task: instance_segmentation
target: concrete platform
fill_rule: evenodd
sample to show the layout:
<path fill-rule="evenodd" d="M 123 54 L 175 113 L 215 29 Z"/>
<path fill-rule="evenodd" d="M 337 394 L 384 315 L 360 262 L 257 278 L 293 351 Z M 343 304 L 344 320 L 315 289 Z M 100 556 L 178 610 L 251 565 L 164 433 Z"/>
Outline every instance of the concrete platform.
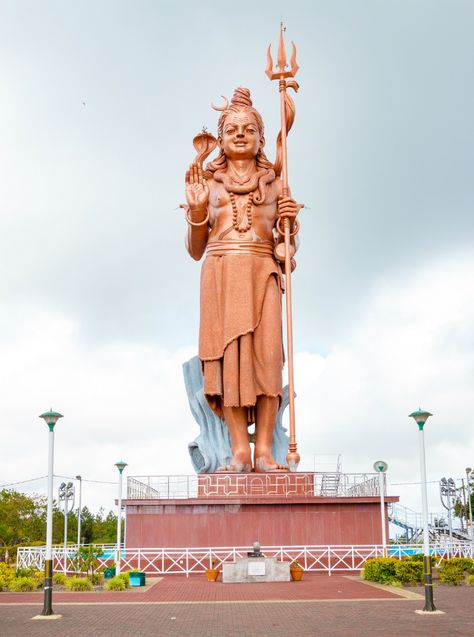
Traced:
<path fill-rule="evenodd" d="M 233 562 L 225 562 L 223 565 L 223 583 L 282 582 L 290 582 L 290 562 L 277 561 L 276 558 L 261 556 L 263 557 L 256 557 L 240 558 Z"/>

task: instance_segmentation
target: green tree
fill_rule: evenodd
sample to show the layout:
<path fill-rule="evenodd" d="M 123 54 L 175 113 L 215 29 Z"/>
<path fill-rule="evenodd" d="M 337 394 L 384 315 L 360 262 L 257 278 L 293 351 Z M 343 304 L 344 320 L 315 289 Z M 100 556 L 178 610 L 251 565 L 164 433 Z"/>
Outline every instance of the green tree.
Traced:
<path fill-rule="evenodd" d="M 0 491 L 0 547 L 22 545 L 45 541 L 46 526 L 47 500 L 45 496 L 27 495 L 17 491 L 4 489 Z M 117 515 L 111 511 L 106 514 L 102 507 L 96 515 L 92 513 L 85 505 L 81 513 L 81 528 L 82 544 L 114 543 L 116 538 Z M 64 540 L 64 514 L 58 507 L 57 502 L 53 501 L 53 544 L 62 544 Z M 76 542 L 78 523 L 76 509 L 68 514 L 68 542 Z"/>
<path fill-rule="evenodd" d="M 42 496 L 31 496 L 12 490 L 4 489 L 0 491 L 0 545 L 9 546 L 37 541 L 45 533 L 46 523 L 46 499 Z"/>

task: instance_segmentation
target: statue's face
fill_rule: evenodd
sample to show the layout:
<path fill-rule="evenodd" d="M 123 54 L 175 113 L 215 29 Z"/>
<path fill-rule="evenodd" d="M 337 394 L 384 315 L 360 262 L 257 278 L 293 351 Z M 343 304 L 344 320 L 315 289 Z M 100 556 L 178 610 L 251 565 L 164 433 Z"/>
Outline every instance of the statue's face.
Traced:
<path fill-rule="evenodd" d="M 264 141 L 260 134 L 255 117 L 252 112 L 240 111 L 236 113 L 230 113 L 225 120 L 222 135 L 218 140 L 220 145 L 226 156 L 230 159 L 249 159 L 254 158 L 257 154 Z"/>

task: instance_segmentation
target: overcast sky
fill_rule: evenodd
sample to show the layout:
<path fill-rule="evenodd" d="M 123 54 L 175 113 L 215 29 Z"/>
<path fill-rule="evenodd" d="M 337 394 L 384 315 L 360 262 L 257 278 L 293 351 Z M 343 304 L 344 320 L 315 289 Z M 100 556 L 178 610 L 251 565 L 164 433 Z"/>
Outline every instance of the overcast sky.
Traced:
<path fill-rule="evenodd" d="M 441 509 L 435 482 L 443 476 L 461 478 L 467 465 L 474 466 L 473 388 L 474 372 L 474 301 L 473 58 L 474 3 L 460 0 L 239 2 L 237 6 L 214 2 L 0 1 L 0 295 L 1 484 L 42 476 L 47 471 L 47 429 L 37 415 L 52 407 L 65 415 L 56 428 L 56 474 L 114 482 L 116 460 L 125 459 L 128 475 L 193 473 L 186 446 L 199 432 L 188 407 L 180 365 L 197 351 L 199 266 L 184 251 L 185 224 L 181 209 L 184 170 L 194 156 L 192 138 L 204 126 L 216 133 L 217 114 L 208 107 L 239 85 L 247 86 L 266 123 L 267 154 L 273 159 L 279 116 L 277 86 L 264 76 L 268 43 L 276 49 L 280 18 L 287 24 L 287 39 L 297 43 L 299 66 L 296 122 L 289 138 L 289 176 L 293 195 L 307 206 L 301 213 L 301 245 L 294 280 L 297 434 L 303 469 L 323 468 L 320 454 L 342 454 L 344 472 L 370 471 L 376 459 L 388 461 L 390 490 L 412 509 L 420 509 L 417 425 L 406 416 L 420 406 L 434 414 L 425 428 L 431 509 Z M 88 482 L 84 503 L 111 508 L 116 489 Z M 41 493 L 44 481 L 28 485 Z"/>

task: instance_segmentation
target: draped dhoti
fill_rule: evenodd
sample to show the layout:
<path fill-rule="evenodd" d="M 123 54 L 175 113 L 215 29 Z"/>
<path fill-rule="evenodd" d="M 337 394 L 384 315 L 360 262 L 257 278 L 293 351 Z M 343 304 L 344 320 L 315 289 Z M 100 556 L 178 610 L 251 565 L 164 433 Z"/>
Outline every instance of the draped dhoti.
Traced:
<path fill-rule="evenodd" d="M 234 407 L 246 407 L 248 411 L 248 422 L 255 422 L 254 410 L 258 396 L 282 397 L 282 376 L 283 360 L 281 301 L 281 269 L 273 257 L 273 247 L 268 241 L 256 246 L 251 242 L 215 241 L 210 243 L 201 274 L 201 294 L 199 356 L 202 362 L 204 379 L 204 392 L 209 405 L 219 416 L 223 418 L 223 406 Z"/>

